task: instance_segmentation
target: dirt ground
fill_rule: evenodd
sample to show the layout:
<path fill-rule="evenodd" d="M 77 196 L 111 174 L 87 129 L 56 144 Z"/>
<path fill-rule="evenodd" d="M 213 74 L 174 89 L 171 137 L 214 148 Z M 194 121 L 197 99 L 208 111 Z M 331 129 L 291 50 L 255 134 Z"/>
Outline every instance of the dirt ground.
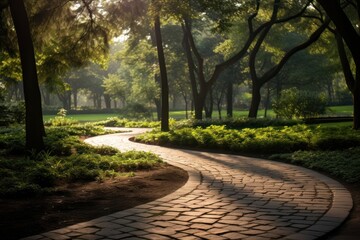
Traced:
<path fill-rule="evenodd" d="M 187 172 L 172 166 L 165 166 L 152 171 L 137 172 L 135 177 L 110 180 L 102 183 L 94 182 L 83 184 L 73 184 L 64 186 L 58 194 L 50 196 L 37 197 L 24 199 L 0 199 L 0 238 L 9 240 L 36 234 L 43 232 L 52 230 L 99 217 L 136 206 L 160 198 L 173 192 L 185 184 L 188 178 Z"/>

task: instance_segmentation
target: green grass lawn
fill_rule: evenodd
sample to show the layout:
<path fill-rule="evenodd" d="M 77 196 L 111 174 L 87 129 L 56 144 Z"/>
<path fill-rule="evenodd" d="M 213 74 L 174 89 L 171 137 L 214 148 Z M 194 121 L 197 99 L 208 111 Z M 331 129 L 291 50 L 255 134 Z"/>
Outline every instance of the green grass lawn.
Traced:
<path fill-rule="evenodd" d="M 170 117 L 176 119 L 184 119 L 186 118 L 186 114 L 185 111 L 171 111 L 170 113 Z M 248 117 L 248 111 L 246 110 L 234 110 L 233 112 L 233 116 L 236 118 Z M 275 113 L 271 110 L 268 110 L 267 113 L 267 117 L 275 117 Z M 219 115 L 217 111 L 214 111 L 212 116 L 214 120 L 219 118 Z M 260 118 L 264 117 L 264 110 L 259 110 L 258 115 L 259 119 Z M 226 118 L 226 110 L 222 110 L 221 114 L 222 118 Z M 189 118 L 190 118 L 192 113 L 189 110 L 188 113 Z"/>
<path fill-rule="evenodd" d="M 102 114 L 68 114 L 67 117 L 83 122 L 90 122 L 101 121 L 106 119 L 110 117 L 122 117 L 118 114 L 114 113 L 105 114 L 101 113 Z M 327 116 L 351 116 L 353 112 L 353 106 L 335 106 L 333 107 L 329 107 L 329 111 Z M 170 111 L 170 117 L 178 120 L 187 118 L 185 111 Z M 248 110 L 234 110 L 233 114 L 235 118 L 248 117 Z M 263 118 L 266 112 L 262 109 L 258 111 L 258 118 Z M 274 117 L 276 116 L 273 110 L 267 110 L 267 117 Z M 51 118 L 53 118 L 57 115 L 44 115 L 44 121 L 48 121 Z M 214 110 L 213 115 L 214 120 L 219 118 L 218 112 Z M 226 118 L 226 110 L 222 110 L 222 118 Z M 191 113 L 189 110 L 188 113 L 189 118 L 191 117 Z M 154 112 L 154 119 L 156 119 L 156 116 Z"/>
<path fill-rule="evenodd" d="M 75 115 L 68 114 L 67 117 L 76 120 L 83 122 L 93 122 L 105 120 L 110 117 L 118 117 L 119 115 L 120 114 L 110 113 L 108 114 L 73 114 Z M 44 121 L 47 121 L 52 118 L 56 117 L 56 115 L 43 115 Z"/>
<path fill-rule="evenodd" d="M 328 108 L 328 111 L 329 109 L 328 115 L 343 116 L 351 116 L 353 113 L 353 106 L 333 106 Z"/>

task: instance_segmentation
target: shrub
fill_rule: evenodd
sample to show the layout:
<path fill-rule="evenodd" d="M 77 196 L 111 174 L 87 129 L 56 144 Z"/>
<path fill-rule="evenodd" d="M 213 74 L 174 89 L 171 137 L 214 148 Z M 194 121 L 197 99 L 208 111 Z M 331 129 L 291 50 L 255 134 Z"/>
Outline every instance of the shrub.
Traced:
<path fill-rule="evenodd" d="M 312 140 L 313 149 L 324 150 L 340 150 L 360 146 L 360 135 L 358 131 L 354 131 L 351 127 L 345 126 L 341 126 L 337 127 L 321 127 L 317 128 L 316 132 Z"/>
<path fill-rule="evenodd" d="M 5 102 L 0 100 L 0 116 L 1 114 L 0 126 L 9 126 L 10 124 L 17 123 L 21 124 L 24 123 L 25 119 L 25 102 L 7 103 Z"/>
<path fill-rule="evenodd" d="M 25 153 L 26 152 L 25 147 L 25 130 L 20 128 L 8 128 L 9 131 L 3 132 L 0 136 L 0 150 L 2 150 L 2 154 L 5 155 L 11 154 L 16 155 L 21 155 Z"/>
<path fill-rule="evenodd" d="M 279 116 L 287 119 L 298 118 L 306 118 L 313 117 L 317 116 L 326 112 L 326 105 L 327 101 L 325 96 L 316 92 L 304 91 L 300 91 L 295 88 L 290 88 L 292 89 L 283 90 L 279 99 L 274 102 L 272 107 L 275 113 Z"/>
<path fill-rule="evenodd" d="M 73 125 L 78 123 L 78 121 L 73 119 L 61 116 L 57 116 L 55 117 L 50 119 L 43 124 L 46 126 L 68 126 Z"/>
<path fill-rule="evenodd" d="M 133 171 L 137 170 L 154 168 L 162 163 L 158 156 L 150 153 L 132 151 L 123 153 L 112 147 L 94 147 L 80 140 L 79 135 L 93 135 L 106 132 L 103 127 L 99 126 L 92 127 L 91 125 L 73 125 L 69 126 L 58 126 L 46 127 L 47 135 L 44 139 L 46 151 L 38 153 L 29 153 L 25 156 L 24 144 L 25 132 L 23 128 L 14 128 L 0 129 L 0 149 L 3 156 L 0 156 L 0 196 L 8 197 L 11 196 L 25 196 L 37 194 L 48 193 L 54 191 L 57 184 L 63 182 L 102 180 L 107 177 L 116 177 L 125 173 L 130 176 L 134 175 Z M 21 149 L 21 154 L 16 150 Z M 19 154 L 14 157 L 14 153 Z"/>
<path fill-rule="evenodd" d="M 253 129 L 247 128 L 240 130 L 234 130 L 228 129 L 224 126 L 210 126 L 204 129 L 199 127 L 195 128 L 183 128 L 174 130 L 167 133 L 163 133 L 156 130 L 137 137 L 136 140 L 141 142 L 163 144 L 171 144 L 189 147 L 200 147 L 214 149 L 230 150 L 239 152 L 256 153 L 289 152 L 302 149 L 306 149 L 310 147 L 311 132 L 310 128 L 304 125 L 297 125 L 297 126 L 277 128 L 271 127 Z M 163 142 L 159 140 L 163 138 Z"/>
<path fill-rule="evenodd" d="M 133 119 L 151 119 L 153 118 L 151 109 L 150 109 L 142 104 L 138 103 L 133 103 L 129 104 L 120 111 L 120 114 L 126 118 Z"/>
<path fill-rule="evenodd" d="M 348 136 L 331 136 L 329 137 L 317 139 L 314 143 L 315 149 L 324 150 L 340 150 L 360 146 L 360 138 L 355 138 Z"/>
<path fill-rule="evenodd" d="M 28 181 L 40 186 L 41 187 L 53 187 L 58 176 L 56 172 L 53 169 L 43 165 L 39 164 L 40 165 L 35 165 L 37 166 L 33 168 L 28 171 L 27 174 Z"/>
<path fill-rule="evenodd" d="M 68 126 L 73 125 L 78 123 L 78 121 L 70 118 L 66 118 L 67 110 L 63 108 L 60 108 L 58 112 L 56 117 L 52 118 L 48 121 L 46 121 L 44 125 L 47 126 Z"/>
<path fill-rule="evenodd" d="M 107 146 L 100 146 L 98 147 L 93 147 L 92 150 L 94 152 L 97 154 L 103 155 L 107 155 L 109 156 L 117 154 L 120 152 L 119 150 L 113 147 Z"/>
<path fill-rule="evenodd" d="M 160 122 L 156 121 L 150 121 L 146 120 L 140 121 L 134 121 L 124 118 L 112 117 L 110 118 L 105 119 L 107 120 L 97 122 L 97 123 L 93 124 L 98 126 L 115 127 L 124 127 L 143 128 L 156 128 L 160 126 Z"/>
<path fill-rule="evenodd" d="M 211 126 L 225 126 L 226 129 L 233 129 L 256 128 L 260 128 L 272 126 L 293 126 L 302 123 L 301 121 L 297 120 L 272 119 L 270 118 L 257 119 L 241 118 L 232 118 L 230 119 L 221 119 L 223 120 L 216 119 L 212 119 L 198 120 L 192 119 L 177 121 L 171 121 L 171 128 L 176 129 L 194 127 L 198 127 L 205 128 Z"/>

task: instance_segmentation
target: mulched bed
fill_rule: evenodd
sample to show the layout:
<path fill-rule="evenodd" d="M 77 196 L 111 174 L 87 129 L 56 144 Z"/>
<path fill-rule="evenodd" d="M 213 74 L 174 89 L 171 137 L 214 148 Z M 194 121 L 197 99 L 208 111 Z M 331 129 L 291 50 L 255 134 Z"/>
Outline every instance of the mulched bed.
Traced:
<path fill-rule="evenodd" d="M 171 166 L 167 165 L 160 168 L 150 171 L 137 172 L 135 177 L 110 180 L 100 183 L 96 182 L 72 184 L 63 186 L 61 190 L 58 194 L 49 196 L 41 196 L 23 199 L 0 199 L 0 238 L 8 240 L 33 235 L 89 220 L 149 202 L 167 195 L 173 192 L 185 184 L 188 178 L 187 174 L 184 170 Z"/>

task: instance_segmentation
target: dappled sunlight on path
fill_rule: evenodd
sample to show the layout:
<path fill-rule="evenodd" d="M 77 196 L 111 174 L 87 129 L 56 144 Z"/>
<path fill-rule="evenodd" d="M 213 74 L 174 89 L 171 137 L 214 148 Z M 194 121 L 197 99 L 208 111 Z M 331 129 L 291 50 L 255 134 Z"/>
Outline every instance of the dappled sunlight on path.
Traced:
<path fill-rule="evenodd" d="M 150 151 L 160 155 L 166 162 L 184 169 L 189 173 L 189 180 L 184 186 L 172 194 L 152 202 L 90 221 L 28 238 L 31 239 L 192 239 L 315 239 L 329 232 L 338 226 L 344 221 L 352 207 L 352 201 L 350 193 L 339 183 L 314 171 L 291 165 L 264 160 L 226 154 L 210 153 L 168 148 L 131 142 L 129 138 L 137 134 L 147 131 L 147 129 L 133 129 L 132 133 L 122 133 L 96 137 L 87 139 L 88 143 L 95 145 L 106 145 L 115 147 L 123 151 L 128 150 L 134 150 Z"/>

